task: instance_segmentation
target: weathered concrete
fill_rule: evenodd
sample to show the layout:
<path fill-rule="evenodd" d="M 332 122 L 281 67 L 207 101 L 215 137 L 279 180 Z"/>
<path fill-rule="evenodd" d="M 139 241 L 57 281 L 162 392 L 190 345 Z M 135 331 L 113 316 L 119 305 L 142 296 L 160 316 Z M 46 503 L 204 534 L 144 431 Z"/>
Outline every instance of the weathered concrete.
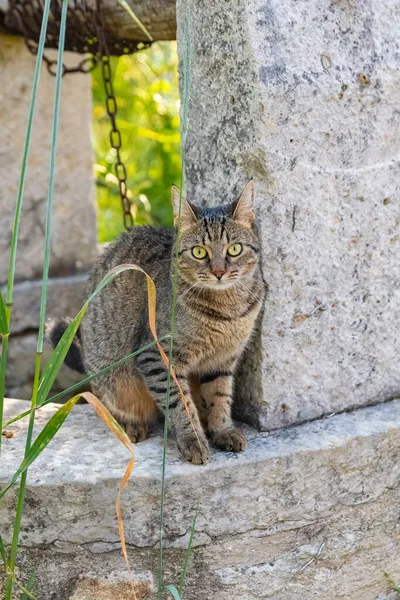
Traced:
<path fill-rule="evenodd" d="M 7 366 L 6 393 L 10 396 L 26 399 L 31 398 L 34 373 L 40 310 L 40 303 L 42 283 L 40 279 L 16 284 L 14 290 L 12 319 Z M 50 278 L 48 287 L 47 314 L 54 318 L 67 315 L 73 316 L 77 314 L 83 305 L 86 295 L 85 291 L 87 274 L 80 274 L 72 276 L 54 279 Z M 57 393 L 62 391 L 82 379 L 82 375 L 78 374 L 67 367 L 63 366 L 57 376 L 51 393 Z M 53 349 L 47 343 L 44 348 L 44 364 L 49 359 Z"/>
<path fill-rule="evenodd" d="M 86 284 L 88 276 L 86 272 L 82 274 L 56 278 L 50 278 L 48 282 L 47 307 L 47 313 L 53 317 L 68 316 L 74 316 L 79 312 L 86 298 Z M 30 330 L 39 328 L 40 307 L 42 288 L 42 280 L 31 280 L 15 284 L 14 288 L 12 317 L 11 328 L 12 334 L 20 334 Z M 3 287 L 3 297 L 5 297 L 5 290 Z"/>
<path fill-rule="evenodd" d="M 31 399 L 34 376 L 35 362 L 37 346 L 37 331 L 29 333 L 15 336 L 10 336 L 7 365 L 6 388 L 9 395 L 13 394 L 14 396 L 18 393 L 20 398 L 27 400 Z M 51 395 L 61 392 L 81 380 L 85 376 L 63 365 L 58 373 L 50 394 Z M 43 350 L 43 364 L 45 365 L 49 360 L 53 350 L 51 346 L 46 343 Z M 64 399 L 68 399 L 68 394 Z"/>
<path fill-rule="evenodd" d="M 126 1 L 151 35 L 154 41 L 161 40 L 176 40 L 176 19 L 175 0 L 146 0 L 138 4 L 131 0 Z M 102 7 L 105 30 L 123 43 L 127 40 L 148 42 L 148 37 L 122 5 L 111 0 L 103 0 Z M 38 32 L 39 28 L 38 19 L 32 18 L 29 24 L 31 29 Z M 9 0 L 0 0 L 0 10 L 7 11 L 9 6 Z M 88 0 L 85 5 L 94 11 L 96 10 L 96 0 Z M 50 47 L 57 47 L 55 38 L 46 41 Z M 6 24 L 14 29 L 19 24 L 11 23 L 6 15 Z M 69 40 L 67 35 L 66 44 L 67 49 L 69 44 L 77 44 L 73 37 Z"/>
<path fill-rule="evenodd" d="M 90 137 L 91 111 L 91 80 L 85 75 L 77 74 L 63 80 L 59 130 L 52 233 L 52 248 L 51 273 L 56 276 L 68 274 L 90 266 L 97 253 L 96 244 L 97 235 L 93 197 L 93 161 Z M 6 282 L 11 235 L 26 127 L 35 59 L 26 49 L 21 38 L 0 35 L 0 163 L 2 167 L 2 184 L 0 188 L 1 235 L 0 242 L 0 284 Z M 16 275 L 18 279 L 42 277 L 44 232 L 44 213 L 47 191 L 54 89 L 54 79 L 43 65 L 32 138 L 19 242 Z M 76 63 L 76 57 L 66 55 L 67 64 Z"/>
<path fill-rule="evenodd" d="M 145 576 L 139 577 L 135 576 L 133 587 L 126 569 L 115 572 L 107 572 L 104 577 L 99 577 L 97 573 L 86 572 L 84 576 L 80 578 L 70 599 L 71 600 L 132 600 L 133 597 L 136 600 L 145 600 L 154 589 L 152 573 L 145 573 Z"/>
<path fill-rule="evenodd" d="M 214 4 L 203 0 L 178 0 L 178 44 L 182 64 L 185 50 L 185 18 L 190 3 L 191 51 L 191 84 L 186 164 L 189 197 L 196 202 L 213 204 L 235 197 L 250 176 L 256 181 L 258 219 L 262 233 L 264 274 L 270 286 L 259 346 L 239 387 L 241 398 L 238 414 L 264 429 L 279 427 L 349 408 L 394 397 L 400 391 L 400 229 L 399 192 L 400 120 L 397 101 L 400 96 L 400 7 L 392 1 L 352 3 L 297 0 L 222 0 Z"/>
<path fill-rule="evenodd" d="M 248 427 L 249 447 L 242 455 L 226 454 L 214 451 L 209 466 L 195 467 L 182 462 L 172 440 L 167 455 L 166 503 L 167 583 L 177 583 L 194 512 L 198 508 L 194 546 L 185 598 L 189 600 L 221 600 L 267 598 L 274 600 L 379 600 L 392 598 L 383 571 L 388 571 L 396 581 L 400 579 L 398 506 L 400 501 L 400 404 L 399 400 L 268 434 L 257 434 Z M 104 581 L 104 573 L 123 570 L 115 514 L 115 501 L 118 482 L 128 461 L 128 454 L 88 406 L 77 406 L 49 447 L 33 465 L 30 471 L 21 538 L 21 577 L 34 563 L 39 567 L 41 600 L 65 600 L 78 590 L 81 595 L 90 583 L 80 581 L 79 576 Z M 136 462 L 133 476 L 123 495 L 122 509 L 125 522 L 125 533 L 136 580 L 150 581 L 156 572 L 159 513 L 160 474 L 162 447 L 158 435 L 135 447 Z M 14 471 L 23 454 L 25 424 L 21 422 L 11 428 L 16 436 L 4 440 L 4 452 L 0 469 L 0 481 L 4 483 Z M 0 530 L 6 543 L 10 542 L 16 490 L 5 496 L 0 506 Z M 39 413 L 37 423 L 38 430 L 56 410 L 50 404 Z M 26 404 L 18 401 L 7 401 L 6 415 L 16 415 Z M 122 595 L 126 582 L 121 574 L 117 577 Z"/>
<path fill-rule="evenodd" d="M 93 160 L 90 136 L 91 110 L 91 82 L 88 76 L 76 74 L 63 80 L 52 229 L 51 274 L 54 278 L 49 281 L 48 316 L 75 315 L 83 304 L 85 275 L 80 272 L 89 268 L 97 254 L 97 235 L 94 205 Z M 33 380 L 40 301 L 44 238 L 44 215 L 47 193 L 54 87 L 55 80 L 43 65 L 34 122 L 17 257 L 16 279 L 18 283 L 15 287 L 6 385 L 8 394 L 22 398 L 30 398 Z M 1 234 L 0 241 L 0 285 L 3 289 L 6 281 L 12 229 L 31 90 L 35 59 L 27 50 L 22 40 L 16 37 L 0 35 L 0 163 L 2 167 L 2 183 L 0 189 Z M 61 391 L 79 379 L 72 371 L 64 367 L 57 378 L 53 391 Z M 75 64 L 77 58 L 67 53 L 66 64 Z M 50 348 L 46 346 L 44 360 L 50 356 Z"/>

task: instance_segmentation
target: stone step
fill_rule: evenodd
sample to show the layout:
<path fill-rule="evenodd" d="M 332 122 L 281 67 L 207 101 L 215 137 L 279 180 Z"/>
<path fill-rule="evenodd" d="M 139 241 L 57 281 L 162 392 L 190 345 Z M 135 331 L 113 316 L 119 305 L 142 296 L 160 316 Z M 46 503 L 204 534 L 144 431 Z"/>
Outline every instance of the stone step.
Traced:
<path fill-rule="evenodd" d="M 275 600 L 323 599 L 380 600 L 392 598 L 385 572 L 400 580 L 399 524 L 398 509 L 400 502 L 400 399 L 271 433 L 259 433 L 245 426 L 249 441 L 248 449 L 242 454 L 213 452 L 208 466 L 196 467 L 182 462 L 173 440 L 169 440 L 167 456 L 165 515 L 167 583 L 176 583 L 179 579 L 194 513 L 198 511 L 185 600 L 220 600 L 269 598 Z M 127 588 L 115 514 L 115 503 L 118 485 L 129 459 L 129 454 L 87 405 L 75 407 L 56 437 L 30 469 L 21 535 L 21 573 L 34 563 L 40 571 L 40 600 L 82 598 L 97 577 L 103 590 L 105 573 L 112 574 L 111 596 L 116 600 L 128 597 L 113 584 L 120 580 L 120 590 Z M 146 580 L 146 595 L 151 588 L 151 573 L 155 579 L 158 551 L 162 448 L 162 438 L 157 434 L 135 447 L 135 469 L 121 500 L 126 539 L 137 585 Z M 8 428 L 15 436 L 4 440 L 0 472 L 0 482 L 6 483 L 23 457 L 26 427 L 25 419 Z M 12 489 L 0 504 L 0 530 L 6 544 L 10 544 L 16 492 Z M 36 434 L 58 407 L 48 404 L 36 416 Z M 7 400 L 6 416 L 16 415 L 26 407 L 26 402 Z"/>

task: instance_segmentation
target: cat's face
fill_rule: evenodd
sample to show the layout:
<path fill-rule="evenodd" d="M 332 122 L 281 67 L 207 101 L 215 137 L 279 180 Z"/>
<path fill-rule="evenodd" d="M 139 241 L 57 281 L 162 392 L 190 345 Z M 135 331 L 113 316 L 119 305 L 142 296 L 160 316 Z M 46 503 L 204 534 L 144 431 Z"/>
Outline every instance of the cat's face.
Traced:
<path fill-rule="evenodd" d="M 214 208 L 199 209 L 183 199 L 181 209 L 181 232 L 179 252 L 179 276 L 192 286 L 209 288 L 215 290 L 222 290 L 236 285 L 246 287 L 246 283 L 252 276 L 257 266 L 260 252 L 260 246 L 258 236 L 254 226 L 254 216 L 253 207 L 254 189 L 253 182 L 249 182 L 238 201 L 231 205 Z M 173 187 L 172 194 L 176 223 L 179 212 L 179 190 Z"/>

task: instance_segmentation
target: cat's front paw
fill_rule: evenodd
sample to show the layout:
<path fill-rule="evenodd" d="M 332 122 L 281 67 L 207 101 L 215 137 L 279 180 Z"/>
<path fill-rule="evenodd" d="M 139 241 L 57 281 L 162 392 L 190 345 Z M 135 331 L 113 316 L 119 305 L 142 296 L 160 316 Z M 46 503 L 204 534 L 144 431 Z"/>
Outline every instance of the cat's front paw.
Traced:
<path fill-rule="evenodd" d="M 222 450 L 227 451 L 231 451 L 236 452 L 243 451 L 247 446 L 247 441 L 244 435 L 238 431 L 234 429 L 228 429 L 220 432 L 214 433 L 212 436 L 212 442 L 214 446 Z"/>
<path fill-rule="evenodd" d="M 209 459 L 209 446 L 206 438 L 202 432 L 198 432 L 197 435 L 193 432 L 188 435 L 177 438 L 177 445 L 183 457 L 189 462 L 196 465 L 206 464 Z"/>
<path fill-rule="evenodd" d="M 148 437 L 148 429 L 146 424 L 128 423 L 122 425 L 128 436 L 133 443 L 137 443 L 146 440 Z"/>

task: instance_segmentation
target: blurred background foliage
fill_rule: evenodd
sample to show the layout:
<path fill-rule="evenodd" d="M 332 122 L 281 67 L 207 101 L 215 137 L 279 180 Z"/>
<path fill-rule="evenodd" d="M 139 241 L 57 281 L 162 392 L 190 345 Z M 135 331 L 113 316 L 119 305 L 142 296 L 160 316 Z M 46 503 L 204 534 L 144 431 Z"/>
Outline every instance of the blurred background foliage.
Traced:
<path fill-rule="evenodd" d="M 179 121 L 178 62 L 175 42 L 156 42 L 149 48 L 132 55 L 112 59 L 113 85 L 118 107 L 117 122 L 122 138 L 122 158 L 127 170 L 129 195 L 133 203 L 133 213 L 135 224 L 171 225 L 173 220 L 170 199 L 170 189 L 172 182 L 179 186 L 181 173 Z M 115 155 L 110 146 L 110 122 L 105 107 L 104 90 L 99 65 L 93 72 L 93 140 L 95 155 L 95 173 L 97 193 L 97 213 L 99 242 L 111 241 L 124 230 L 118 186 L 114 171 Z"/>

